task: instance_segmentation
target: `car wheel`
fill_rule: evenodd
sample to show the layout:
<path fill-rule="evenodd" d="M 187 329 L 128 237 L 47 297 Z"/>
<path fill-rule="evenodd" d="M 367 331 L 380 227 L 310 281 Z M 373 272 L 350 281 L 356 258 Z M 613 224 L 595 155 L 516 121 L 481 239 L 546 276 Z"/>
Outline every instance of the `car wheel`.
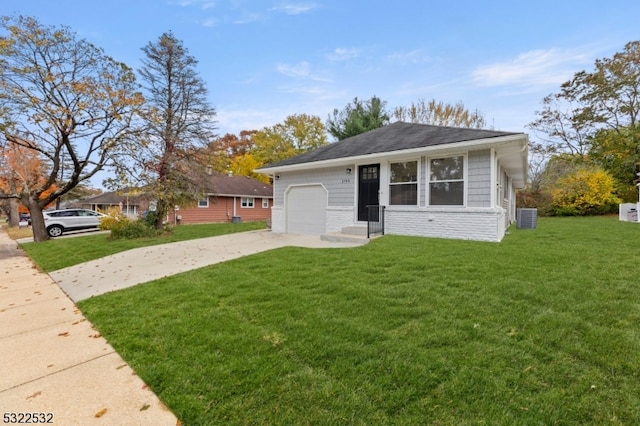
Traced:
<path fill-rule="evenodd" d="M 48 235 L 52 237 L 57 237 L 63 234 L 63 229 L 61 226 L 57 225 L 53 225 L 47 228 Z"/>

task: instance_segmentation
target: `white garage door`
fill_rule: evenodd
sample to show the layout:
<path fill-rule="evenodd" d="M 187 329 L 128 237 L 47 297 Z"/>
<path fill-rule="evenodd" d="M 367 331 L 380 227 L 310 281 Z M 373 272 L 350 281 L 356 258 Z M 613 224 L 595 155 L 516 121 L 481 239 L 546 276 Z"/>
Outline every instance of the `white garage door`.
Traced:
<path fill-rule="evenodd" d="M 326 219 L 327 191 L 320 185 L 310 185 L 290 188 L 286 196 L 286 207 L 287 233 L 313 234 L 322 234 L 326 232 Z"/>

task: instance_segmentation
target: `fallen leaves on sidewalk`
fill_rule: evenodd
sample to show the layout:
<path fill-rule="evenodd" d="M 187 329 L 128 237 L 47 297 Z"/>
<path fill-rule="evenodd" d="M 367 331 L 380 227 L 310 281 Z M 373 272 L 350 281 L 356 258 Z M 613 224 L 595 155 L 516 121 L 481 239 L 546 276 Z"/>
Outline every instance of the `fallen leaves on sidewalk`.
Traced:
<path fill-rule="evenodd" d="M 102 417 L 108 410 L 107 408 L 103 408 L 95 414 L 95 417 L 98 418 Z"/>

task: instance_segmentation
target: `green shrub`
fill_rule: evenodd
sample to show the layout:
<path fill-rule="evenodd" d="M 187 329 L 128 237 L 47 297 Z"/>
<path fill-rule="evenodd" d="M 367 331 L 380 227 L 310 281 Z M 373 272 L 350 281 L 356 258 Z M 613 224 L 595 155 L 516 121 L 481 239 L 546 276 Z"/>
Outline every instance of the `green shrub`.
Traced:
<path fill-rule="evenodd" d="M 111 227 L 111 239 L 126 239 L 145 238 L 157 236 L 160 233 L 155 229 L 148 226 L 144 221 L 138 220 L 132 220 L 126 219 L 118 222 Z"/>

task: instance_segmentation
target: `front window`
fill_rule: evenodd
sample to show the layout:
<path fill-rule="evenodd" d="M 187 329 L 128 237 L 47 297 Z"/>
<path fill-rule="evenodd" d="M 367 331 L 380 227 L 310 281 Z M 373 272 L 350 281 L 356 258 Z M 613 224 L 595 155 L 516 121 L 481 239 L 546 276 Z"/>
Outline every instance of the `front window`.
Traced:
<path fill-rule="evenodd" d="M 459 206 L 464 205 L 464 161 L 463 156 L 453 156 L 455 157 L 437 158 L 431 159 L 429 165 L 430 170 L 429 187 L 429 205 Z"/>
<path fill-rule="evenodd" d="M 262 208 L 269 208 L 269 199 L 267 198 L 263 198 L 262 201 Z"/>
<path fill-rule="evenodd" d="M 241 199 L 241 207 L 244 208 L 253 208 L 254 206 L 254 198 L 244 197 L 242 198 Z"/>
<path fill-rule="evenodd" d="M 209 202 L 208 197 L 205 197 L 198 200 L 198 207 L 201 208 L 206 208 L 209 206 Z"/>
<path fill-rule="evenodd" d="M 407 162 L 390 163 L 390 205 L 417 205 L 418 201 L 418 161 L 409 161 Z"/>

